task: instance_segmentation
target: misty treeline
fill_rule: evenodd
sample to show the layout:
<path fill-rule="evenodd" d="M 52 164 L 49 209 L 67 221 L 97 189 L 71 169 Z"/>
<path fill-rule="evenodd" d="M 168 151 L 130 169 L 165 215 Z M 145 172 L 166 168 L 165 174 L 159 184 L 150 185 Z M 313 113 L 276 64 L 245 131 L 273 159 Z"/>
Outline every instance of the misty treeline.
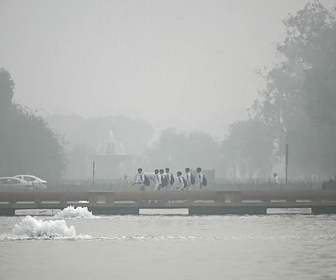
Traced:
<path fill-rule="evenodd" d="M 225 139 L 219 142 L 203 132 L 183 132 L 172 129 L 165 129 L 153 142 L 154 130 L 147 122 L 130 120 L 124 117 L 112 117 L 85 119 L 77 116 L 49 116 L 46 121 L 13 102 L 13 90 L 14 84 L 8 72 L 2 68 L 0 72 L 0 126 L 1 130 L 0 153 L 0 175 L 7 175 L 24 172 L 34 173 L 47 178 L 54 178 L 63 174 L 69 177 L 80 178 L 87 176 L 87 159 L 90 154 L 104 153 L 111 129 L 115 139 L 125 145 L 125 152 L 136 156 L 135 166 L 141 166 L 146 169 L 170 167 L 175 172 L 188 166 L 193 169 L 200 165 L 203 169 L 215 169 L 216 177 L 237 178 L 249 178 L 256 177 L 269 178 L 273 171 L 284 174 L 284 160 L 286 143 L 289 147 L 289 178 L 310 178 L 314 176 L 321 178 L 334 177 L 336 168 L 336 22 L 334 12 L 325 9 L 317 0 L 283 21 L 288 31 L 284 41 L 277 45 L 277 53 L 278 63 L 269 69 L 265 68 L 257 72 L 265 79 L 266 85 L 259 93 L 259 97 L 249 110 L 249 119 L 232 124 Z M 52 131 L 62 134 L 64 138 L 58 136 Z"/>
<path fill-rule="evenodd" d="M 68 160 L 67 171 L 64 175 L 68 178 L 79 179 L 87 178 L 91 172 L 91 155 L 101 155 L 108 154 L 114 151 L 109 151 L 110 133 L 112 133 L 114 142 L 120 143 L 124 148 L 123 153 L 134 156 L 138 162 L 140 156 L 146 153 L 146 149 L 153 135 L 153 128 L 146 122 L 139 120 L 131 120 L 122 116 L 115 117 L 111 116 L 98 118 L 85 118 L 75 115 L 50 115 L 46 119 L 52 129 L 64 136 L 64 146 Z M 130 170 L 128 175 L 133 174 L 136 170 Z M 115 151 L 117 154 L 121 151 Z"/>

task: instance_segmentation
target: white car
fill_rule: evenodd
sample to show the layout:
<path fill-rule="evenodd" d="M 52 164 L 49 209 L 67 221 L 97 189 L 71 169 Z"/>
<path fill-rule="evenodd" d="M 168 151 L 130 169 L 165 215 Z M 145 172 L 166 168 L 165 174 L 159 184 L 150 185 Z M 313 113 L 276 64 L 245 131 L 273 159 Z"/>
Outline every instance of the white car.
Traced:
<path fill-rule="evenodd" d="M 33 184 L 30 182 L 25 181 L 19 178 L 11 177 L 0 177 L 0 189 L 3 190 L 11 190 L 15 189 L 24 190 L 33 190 Z"/>
<path fill-rule="evenodd" d="M 13 177 L 18 178 L 32 184 L 34 188 L 35 189 L 39 189 L 46 190 L 47 184 L 48 183 L 44 180 L 33 175 L 16 175 Z"/>

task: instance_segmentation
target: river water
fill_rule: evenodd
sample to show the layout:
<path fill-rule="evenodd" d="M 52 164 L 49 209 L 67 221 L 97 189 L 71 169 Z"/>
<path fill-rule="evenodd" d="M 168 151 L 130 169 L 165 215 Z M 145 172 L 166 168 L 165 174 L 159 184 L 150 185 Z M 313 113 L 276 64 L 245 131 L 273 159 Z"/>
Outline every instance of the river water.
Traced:
<path fill-rule="evenodd" d="M 26 215 L 11 217 L 0 217 L 0 280 L 78 279 L 82 280 L 127 279 L 147 280 L 154 279 L 166 280 L 177 279 L 188 279 L 192 280 L 205 279 L 244 279 L 248 280 L 273 279 L 336 279 L 336 215 L 284 214 L 278 214 L 255 216 L 250 215 L 204 216 L 186 216 L 183 212 L 172 215 L 149 213 L 137 216 L 94 216 L 85 208 L 68 208 L 49 216 L 34 216 Z"/>

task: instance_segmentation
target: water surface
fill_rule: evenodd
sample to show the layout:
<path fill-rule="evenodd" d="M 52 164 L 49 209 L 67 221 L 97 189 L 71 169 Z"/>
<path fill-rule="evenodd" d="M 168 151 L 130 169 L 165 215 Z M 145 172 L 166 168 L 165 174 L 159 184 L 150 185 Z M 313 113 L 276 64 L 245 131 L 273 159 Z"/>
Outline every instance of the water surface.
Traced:
<path fill-rule="evenodd" d="M 282 215 L 240 216 L 236 215 L 222 216 L 149 215 L 131 216 L 94 216 L 84 209 L 76 213 L 62 212 L 54 216 L 36 217 L 32 216 L 0 217 L 0 274 L 2 280 L 71 279 L 91 280 L 96 279 L 135 279 L 140 280 L 155 279 L 166 280 L 175 279 L 206 280 L 221 279 L 294 279 L 335 279 L 336 271 L 335 261 L 336 257 L 336 215 Z"/>

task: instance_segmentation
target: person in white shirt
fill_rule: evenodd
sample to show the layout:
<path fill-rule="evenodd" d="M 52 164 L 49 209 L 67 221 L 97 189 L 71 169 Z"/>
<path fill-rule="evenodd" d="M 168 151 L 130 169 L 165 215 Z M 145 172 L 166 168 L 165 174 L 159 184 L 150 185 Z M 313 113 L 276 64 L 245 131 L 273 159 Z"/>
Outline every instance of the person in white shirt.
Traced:
<path fill-rule="evenodd" d="M 204 175 L 201 171 L 201 169 L 199 166 L 196 170 L 198 174 L 196 184 L 199 190 L 202 189 L 203 185 L 203 179 Z"/>
<path fill-rule="evenodd" d="M 273 180 L 272 181 L 278 184 L 279 182 L 279 178 L 277 173 L 274 173 L 273 176 Z"/>
<path fill-rule="evenodd" d="M 157 191 L 161 189 L 161 176 L 158 169 L 155 169 L 154 171 L 155 175 L 154 180 L 154 191 Z"/>
<path fill-rule="evenodd" d="M 176 188 L 179 190 L 185 190 L 187 187 L 187 183 L 183 176 L 182 177 L 182 172 L 178 171 L 177 174 L 177 181 Z"/>
<path fill-rule="evenodd" d="M 168 184 L 168 182 L 166 174 L 164 173 L 164 169 L 160 169 L 159 172 L 161 181 L 161 185 L 160 189 L 163 190 L 167 190 Z"/>
<path fill-rule="evenodd" d="M 191 175 L 190 168 L 185 168 L 186 178 L 185 178 L 187 182 L 187 187 L 185 188 L 190 189 L 191 187 Z"/>
<path fill-rule="evenodd" d="M 168 184 L 166 188 L 167 190 L 171 190 L 174 184 L 174 177 L 172 173 L 170 173 L 170 169 L 168 167 L 166 168 L 165 169 L 166 175 L 168 180 Z"/>
<path fill-rule="evenodd" d="M 135 183 L 134 181 L 133 185 L 135 184 L 139 185 L 139 191 L 144 191 L 145 189 L 145 176 L 142 170 L 142 168 L 138 168 L 138 174 L 136 176 Z"/>

